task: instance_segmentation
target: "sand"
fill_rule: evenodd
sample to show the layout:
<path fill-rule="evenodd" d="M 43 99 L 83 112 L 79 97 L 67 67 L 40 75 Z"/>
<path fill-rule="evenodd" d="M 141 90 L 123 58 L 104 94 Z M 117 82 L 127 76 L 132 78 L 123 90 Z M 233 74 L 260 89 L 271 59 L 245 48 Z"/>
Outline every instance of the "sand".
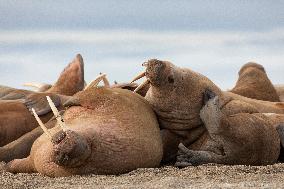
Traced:
<path fill-rule="evenodd" d="M 82 188 L 86 189 L 91 188 L 140 188 L 176 188 L 174 189 L 183 188 L 284 188 L 284 164 L 274 164 L 276 165 L 262 166 L 241 166 L 206 165 L 194 167 L 189 167 L 182 169 L 171 167 L 167 167 L 152 169 L 140 169 L 130 172 L 130 173 L 117 176 L 93 175 L 56 178 L 51 178 L 37 174 L 13 174 L 1 171 L 0 172 L 0 188 L 47 188 L 64 188 L 73 189 Z"/>

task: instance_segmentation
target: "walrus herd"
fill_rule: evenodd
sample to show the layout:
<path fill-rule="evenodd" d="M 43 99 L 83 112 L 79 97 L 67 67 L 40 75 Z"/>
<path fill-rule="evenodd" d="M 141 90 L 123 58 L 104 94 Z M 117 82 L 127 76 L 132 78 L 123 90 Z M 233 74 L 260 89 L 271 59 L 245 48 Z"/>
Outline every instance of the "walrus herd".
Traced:
<path fill-rule="evenodd" d="M 84 77 L 84 62 L 82 57 L 79 53 L 75 58 L 63 71 L 55 84 L 28 83 L 24 85 L 35 87 L 36 91 L 17 89 L 0 85 L 0 161 L 4 162 L 0 169 L 14 173 L 28 173 L 37 172 L 52 177 L 91 174 L 122 174 L 138 168 L 158 167 L 164 165 L 170 165 L 182 167 L 212 163 L 233 165 L 237 164 L 252 165 L 266 165 L 283 161 L 284 137 L 284 85 L 273 85 L 269 79 L 263 66 L 253 62 L 246 63 L 239 71 L 239 77 L 234 88 L 228 91 L 223 91 L 208 78 L 187 68 L 181 68 L 168 61 L 151 59 L 142 64 L 145 68 L 144 72 L 135 77 L 131 82 L 110 84 L 105 74 L 100 74 L 92 83 L 86 84 Z M 145 77 L 144 81 L 139 85 L 133 82 Z M 103 81 L 103 85 L 98 84 Z"/>

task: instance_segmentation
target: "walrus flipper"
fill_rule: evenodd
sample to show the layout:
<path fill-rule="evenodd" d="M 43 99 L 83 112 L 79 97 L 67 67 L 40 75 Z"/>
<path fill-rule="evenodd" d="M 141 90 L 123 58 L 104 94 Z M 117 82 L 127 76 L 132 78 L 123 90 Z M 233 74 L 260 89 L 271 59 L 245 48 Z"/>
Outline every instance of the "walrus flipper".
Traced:
<path fill-rule="evenodd" d="M 220 163 L 224 162 L 222 161 L 224 156 L 208 151 L 196 151 L 187 149 L 181 142 L 178 147 L 179 149 L 176 163 L 175 164 L 176 167 L 186 167 L 191 165 L 196 166 L 194 165 L 199 165 L 209 163 Z"/>
<path fill-rule="evenodd" d="M 5 171 L 13 173 L 34 173 L 35 171 L 34 167 L 31 162 L 29 157 L 26 158 L 20 159 L 16 159 L 11 161 L 3 166 Z"/>
<path fill-rule="evenodd" d="M 39 116 L 43 115 L 50 112 L 51 110 L 51 109 L 47 101 L 46 100 L 46 96 L 50 96 L 50 97 L 54 103 L 57 108 L 61 103 L 60 97 L 58 95 L 49 93 L 34 93 L 29 95 L 24 99 L 24 103 L 27 108 L 31 111 L 32 108 L 34 108 L 34 109 Z"/>

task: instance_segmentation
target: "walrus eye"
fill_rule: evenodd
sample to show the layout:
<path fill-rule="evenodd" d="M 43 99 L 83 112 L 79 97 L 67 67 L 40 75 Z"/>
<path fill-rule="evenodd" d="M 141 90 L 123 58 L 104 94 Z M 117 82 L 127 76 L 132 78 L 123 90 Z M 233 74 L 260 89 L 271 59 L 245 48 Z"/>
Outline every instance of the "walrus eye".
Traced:
<path fill-rule="evenodd" d="M 173 76 L 169 76 L 168 79 L 169 84 L 170 83 L 174 83 L 174 79 Z"/>

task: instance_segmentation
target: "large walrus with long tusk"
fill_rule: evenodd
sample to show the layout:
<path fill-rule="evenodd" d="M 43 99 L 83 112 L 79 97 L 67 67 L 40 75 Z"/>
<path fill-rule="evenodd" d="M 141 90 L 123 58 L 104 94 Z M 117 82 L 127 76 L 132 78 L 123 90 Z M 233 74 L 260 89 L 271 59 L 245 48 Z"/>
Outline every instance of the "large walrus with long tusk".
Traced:
<path fill-rule="evenodd" d="M 250 98 L 261 100 L 274 102 L 278 102 L 280 101 L 279 96 L 275 88 L 268 77 L 264 68 L 262 65 L 252 62 L 250 62 L 244 65 L 243 65 L 239 72 L 239 77 L 237 82 L 235 86 L 230 92 L 244 96 Z"/>
<path fill-rule="evenodd" d="M 55 84 L 48 90 L 44 93 L 40 93 L 24 90 L 20 90 L 12 88 L 6 87 L 0 87 L 0 147 L 11 142 L 28 132 L 37 127 L 38 125 L 36 121 L 28 109 L 32 107 L 34 108 L 44 122 L 47 122 L 52 116 L 50 108 L 45 102 L 45 96 L 50 95 L 57 106 L 61 105 L 61 100 L 65 99 L 65 95 L 72 95 L 76 93 L 84 88 L 84 67 L 83 60 L 81 55 L 77 55 L 75 59 L 66 67 Z"/>
<path fill-rule="evenodd" d="M 13 160 L 4 166 L 6 170 L 14 173 L 25 172 L 38 172 L 53 177 L 64 176 L 68 176 L 76 174 L 118 174 L 127 172 L 137 168 L 150 167 L 158 167 L 162 157 L 162 144 L 157 119 L 153 111 L 147 101 L 139 95 L 135 94 L 128 90 L 120 89 L 112 89 L 108 87 L 101 87 L 97 88 L 97 82 L 90 84 L 87 89 L 74 95 L 65 105 L 69 106 L 62 118 L 49 98 L 48 99 L 55 116 L 57 118 L 59 126 L 49 130 L 43 125 L 33 109 L 35 116 L 39 122 L 45 133 L 35 141 L 32 147 L 30 156 L 26 158 Z"/>
<path fill-rule="evenodd" d="M 166 163 L 175 161 L 179 143 L 181 142 L 190 149 L 195 150 L 199 150 L 204 142 L 208 139 L 208 133 L 200 117 L 200 111 L 203 105 L 203 95 L 206 90 L 212 91 L 217 96 L 231 98 L 232 100 L 228 102 L 226 110 L 228 114 L 245 113 L 273 113 L 284 114 L 284 103 L 279 103 L 263 101 L 248 98 L 229 92 L 223 92 L 211 81 L 206 77 L 189 69 L 184 68 L 180 68 L 167 61 L 162 61 L 155 59 L 151 59 L 143 64 L 147 70 L 135 78 L 134 81 L 145 76 L 146 80 L 138 88 L 138 89 L 150 83 L 150 87 L 145 97 L 147 101 L 151 104 L 158 118 L 164 146 L 164 153 L 163 162 Z"/>

